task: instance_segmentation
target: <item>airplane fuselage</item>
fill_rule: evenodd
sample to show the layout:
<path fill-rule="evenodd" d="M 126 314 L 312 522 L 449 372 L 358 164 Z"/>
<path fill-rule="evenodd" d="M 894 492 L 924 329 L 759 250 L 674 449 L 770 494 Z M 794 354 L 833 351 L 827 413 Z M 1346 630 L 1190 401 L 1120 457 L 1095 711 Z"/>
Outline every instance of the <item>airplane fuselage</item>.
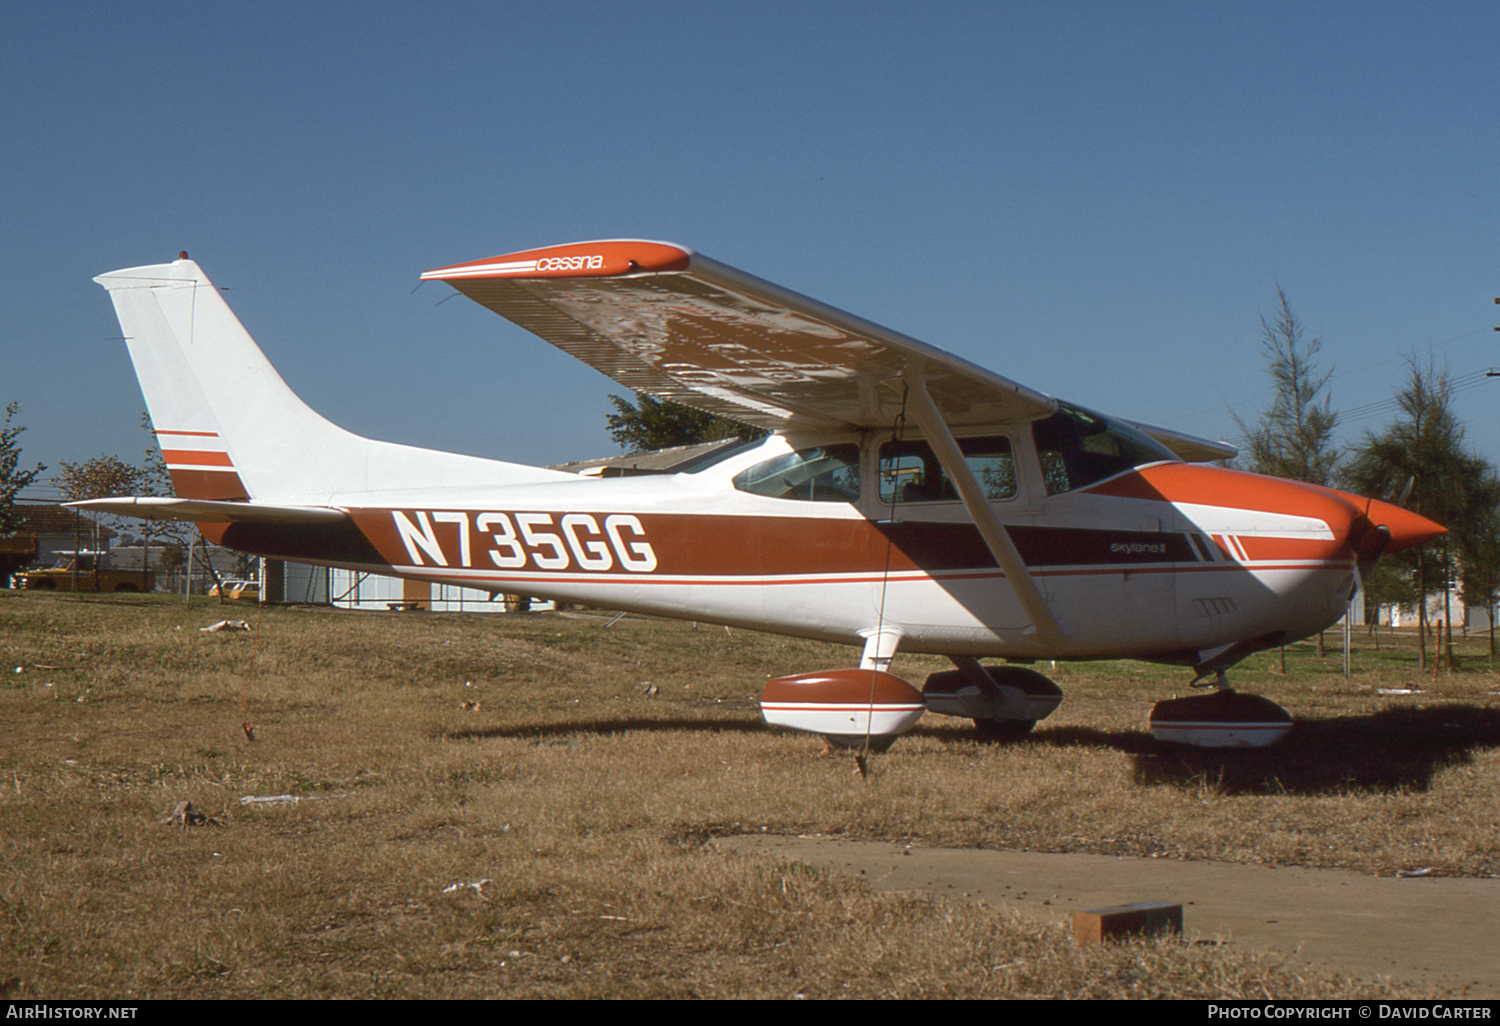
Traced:
<path fill-rule="evenodd" d="M 1062 639 L 1040 637 L 958 501 L 884 505 L 868 486 L 852 501 L 811 501 L 749 493 L 733 486 L 737 474 L 793 449 L 785 439 L 777 438 L 697 473 L 597 480 L 584 478 L 482 490 L 407 492 L 389 506 L 367 493 L 347 505 L 334 495 L 319 500 L 348 510 L 352 524 L 307 542 L 308 530 L 278 531 L 252 525 L 230 525 L 222 542 L 246 550 L 452 584 L 858 644 L 875 628 L 898 632 L 904 650 L 950 654 L 1063 659 L 1131 657 L 1193 663 L 1203 651 L 1251 638 L 1297 638 L 1325 629 L 1341 617 L 1354 584 L 1354 558 L 1338 518 L 1356 515 L 1332 493 L 1213 467 L 1168 463 L 1132 470 L 1081 489 L 1031 499 L 1025 473 L 1013 498 L 992 504 L 1066 632 Z M 880 479 L 872 444 L 860 448 L 866 483 Z M 1254 492 L 1264 495 L 1258 509 L 1214 504 Z M 1018 463 L 1030 455 L 1024 434 L 1014 440 Z"/>

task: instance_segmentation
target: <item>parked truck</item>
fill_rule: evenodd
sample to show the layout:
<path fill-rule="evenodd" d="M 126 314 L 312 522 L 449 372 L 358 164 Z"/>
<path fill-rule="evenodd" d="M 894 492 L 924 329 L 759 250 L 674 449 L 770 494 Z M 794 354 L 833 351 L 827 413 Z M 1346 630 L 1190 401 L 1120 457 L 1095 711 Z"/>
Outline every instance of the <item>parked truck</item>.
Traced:
<path fill-rule="evenodd" d="M 59 563 L 49 568 L 29 571 L 14 575 L 20 587 L 33 590 L 96 592 L 128 592 L 151 591 L 155 586 L 154 572 L 149 571 L 112 569 L 108 564 L 108 553 L 80 551 L 75 553 L 60 554 Z"/>

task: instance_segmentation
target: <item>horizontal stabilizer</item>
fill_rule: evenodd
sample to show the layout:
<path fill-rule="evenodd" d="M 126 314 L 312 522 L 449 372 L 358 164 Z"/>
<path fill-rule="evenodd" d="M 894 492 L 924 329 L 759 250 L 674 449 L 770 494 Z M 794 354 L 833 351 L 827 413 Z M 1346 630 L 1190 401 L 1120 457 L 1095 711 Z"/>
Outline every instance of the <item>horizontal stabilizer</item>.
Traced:
<path fill-rule="evenodd" d="M 219 523 L 298 524 L 305 525 L 328 524 L 347 519 L 347 513 L 337 508 L 322 506 L 293 506 L 152 496 L 129 496 L 88 500 L 66 503 L 70 507 L 115 515 L 155 520 Z"/>

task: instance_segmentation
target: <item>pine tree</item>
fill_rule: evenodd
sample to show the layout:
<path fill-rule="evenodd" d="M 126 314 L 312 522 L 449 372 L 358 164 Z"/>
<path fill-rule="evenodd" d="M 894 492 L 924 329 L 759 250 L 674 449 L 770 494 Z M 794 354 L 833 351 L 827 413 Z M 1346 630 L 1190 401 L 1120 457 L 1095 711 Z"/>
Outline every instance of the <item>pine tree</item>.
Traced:
<path fill-rule="evenodd" d="M 1249 469 L 1254 472 L 1327 486 L 1331 483 L 1342 454 L 1332 439 L 1338 417 L 1324 391 L 1332 371 L 1319 375 L 1315 369 L 1315 358 L 1321 349 L 1321 337 L 1304 342 L 1304 328 L 1292 309 L 1285 291 L 1278 283 L 1276 289 L 1279 311 L 1274 322 L 1261 317 L 1262 345 L 1276 393 L 1269 410 L 1262 414 L 1258 427 L 1250 428 L 1236 416 L 1236 422 L 1245 434 Z M 1320 658 L 1324 653 L 1323 633 L 1317 635 L 1317 651 Z M 1285 648 L 1281 652 L 1284 670 Z"/>
<path fill-rule="evenodd" d="M 1320 337 L 1304 342 L 1304 328 L 1292 309 L 1284 289 L 1276 285 L 1279 311 L 1274 322 L 1261 317 L 1263 348 L 1275 389 L 1273 403 L 1253 429 L 1235 417 L 1246 438 L 1246 453 L 1251 471 L 1322 485 L 1332 484 L 1341 455 L 1333 437 L 1338 418 L 1325 391 L 1332 371 L 1318 375 L 1314 361 L 1322 346 Z"/>
<path fill-rule="evenodd" d="M 1452 389 L 1446 371 L 1435 371 L 1430 362 L 1424 367 L 1413 358 L 1408 363 L 1408 381 L 1396 396 L 1400 413 L 1380 434 L 1367 433 L 1345 469 L 1344 482 L 1351 491 L 1392 501 L 1409 494 L 1406 506 L 1450 529 L 1444 545 L 1418 547 L 1387 558 L 1404 570 L 1408 596 L 1418 607 L 1423 637 L 1419 650 L 1422 667 L 1426 664 L 1426 595 L 1432 586 L 1450 587 L 1459 578 L 1458 569 L 1471 565 L 1479 576 L 1492 558 L 1487 547 L 1495 528 L 1495 505 L 1500 499 L 1500 484 L 1490 463 L 1467 448 L 1464 427 L 1452 410 Z M 1481 587 L 1484 582 L 1476 577 L 1473 583 Z"/>

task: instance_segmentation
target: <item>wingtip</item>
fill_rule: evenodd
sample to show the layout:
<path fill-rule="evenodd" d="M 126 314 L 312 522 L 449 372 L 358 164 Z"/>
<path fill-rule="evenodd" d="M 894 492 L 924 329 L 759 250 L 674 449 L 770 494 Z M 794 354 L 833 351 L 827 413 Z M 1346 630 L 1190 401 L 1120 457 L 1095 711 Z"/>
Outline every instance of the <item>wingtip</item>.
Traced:
<path fill-rule="evenodd" d="M 508 279 L 535 279 L 581 277 L 603 277 L 686 270 L 694 256 L 693 251 L 675 244 L 645 240 L 624 239 L 583 242 L 523 251 L 429 270 L 421 275 L 421 280 Z"/>

